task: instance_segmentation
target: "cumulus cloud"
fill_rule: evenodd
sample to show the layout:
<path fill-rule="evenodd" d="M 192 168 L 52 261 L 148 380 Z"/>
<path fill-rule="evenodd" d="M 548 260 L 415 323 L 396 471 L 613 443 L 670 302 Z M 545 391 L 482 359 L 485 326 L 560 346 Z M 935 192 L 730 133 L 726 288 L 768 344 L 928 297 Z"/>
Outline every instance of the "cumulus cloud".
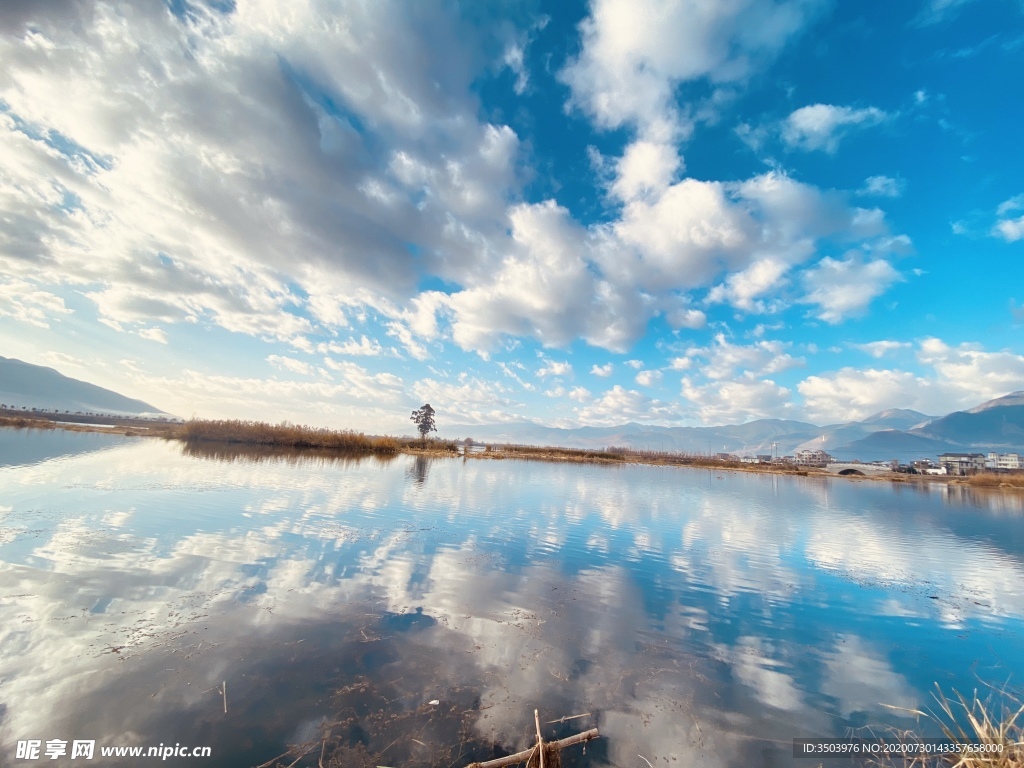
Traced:
<path fill-rule="evenodd" d="M 751 345 L 737 345 L 730 342 L 723 333 L 718 333 L 715 337 L 712 345 L 706 348 L 695 348 L 690 351 L 686 358 L 678 359 L 680 365 L 695 358 L 702 358 L 707 361 L 700 369 L 707 378 L 717 381 L 732 378 L 739 374 L 756 378 L 780 372 L 791 368 L 803 366 L 806 361 L 802 358 L 795 358 L 785 351 L 787 344 L 776 340 L 761 340 Z"/>
<path fill-rule="evenodd" d="M 731 380 L 698 385 L 687 379 L 683 380 L 680 394 L 695 405 L 698 417 L 706 424 L 740 423 L 755 419 L 785 417 L 792 410 L 791 391 L 769 379 L 759 379 L 749 373 Z"/>
<path fill-rule="evenodd" d="M 651 398 L 636 390 L 628 390 L 619 385 L 615 386 L 586 406 L 574 409 L 577 421 L 584 425 L 600 426 L 617 425 L 632 421 L 646 423 L 677 423 L 681 416 L 674 405 Z"/>
<path fill-rule="evenodd" d="M 180 16 L 158 3 L 113 6 L 85 3 L 75 23 L 64 23 L 57 6 L 35 12 L 31 36 L 19 29 L 0 36 L 4 72 L 0 80 L 0 167 L 9 181 L 0 192 L 0 207 L 8 224 L 0 238 L 0 260 L 11 275 L 35 275 L 42 282 L 99 285 L 89 292 L 103 318 L 119 325 L 194 320 L 261 337 L 284 339 L 310 331 L 310 320 L 295 309 L 305 304 L 313 321 L 329 327 L 346 323 L 346 307 L 414 295 L 421 268 L 455 279 L 484 266 L 472 241 L 502 223 L 507 192 L 515 187 L 516 135 L 506 126 L 479 123 L 471 91 L 476 35 L 438 3 L 396 13 L 386 2 L 368 6 L 300 0 L 284 11 L 268 4 L 242 3 L 225 13 L 197 3 Z M 420 246 L 420 266 L 409 251 L 409 242 Z M 340 12 L 346 25 L 326 22 Z M 107 84 L 118 83 L 115 99 Z"/>
<path fill-rule="evenodd" d="M 590 373 L 595 376 L 603 378 L 606 378 L 611 375 L 614 369 L 614 364 L 609 362 L 602 366 L 595 364 L 592 367 Z"/>
<path fill-rule="evenodd" d="M 800 108 L 789 115 L 783 123 L 781 135 L 785 143 L 792 148 L 810 151 L 821 150 L 831 154 L 836 151 L 843 136 L 853 129 L 861 129 L 877 125 L 890 118 L 889 114 L 875 107 L 856 109 L 845 106 L 838 106 L 818 103 Z"/>
<path fill-rule="evenodd" d="M 914 408 L 929 413 L 929 409 L 920 407 L 923 402 L 932 402 L 924 393 L 932 388 L 932 383 L 926 379 L 905 371 L 870 369 L 856 369 L 848 367 L 829 375 L 810 376 L 797 385 L 798 392 L 804 397 L 804 409 L 808 418 L 816 423 L 841 422 L 861 419 L 887 408 Z"/>
<path fill-rule="evenodd" d="M 955 398 L 960 404 L 976 405 L 978 400 L 990 399 L 1024 388 L 1024 356 L 1008 351 L 986 352 L 980 345 L 967 343 L 952 346 L 936 338 L 929 338 L 921 342 L 918 358 L 923 363 L 933 368 L 940 382 Z"/>
<path fill-rule="evenodd" d="M 817 305 L 813 315 L 830 324 L 836 324 L 851 316 L 863 314 L 872 300 L 883 294 L 889 287 L 903 279 L 900 274 L 888 261 L 881 259 L 866 261 L 856 255 L 843 259 L 824 258 L 813 268 L 803 273 L 803 283 L 807 292 L 802 302 Z"/>
<path fill-rule="evenodd" d="M 796 387 L 804 399 L 804 408 L 809 420 L 837 422 L 861 418 L 888 408 L 909 408 L 928 413 L 943 413 L 976 405 L 982 401 L 995 398 L 1024 388 L 1024 356 L 1007 351 L 988 352 L 975 344 L 950 345 L 937 338 L 927 338 L 920 343 L 916 357 L 926 369 L 921 374 L 903 370 L 843 368 L 835 372 L 808 377 Z"/>
<path fill-rule="evenodd" d="M 707 301 L 711 304 L 726 302 L 739 309 L 749 312 L 763 313 L 778 306 L 768 304 L 758 298 L 783 286 L 788 282 L 783 276 L 790 267 L 784 262 L 768 257 L 754 263 L 744 270 L 732 274 L 721 284 L 715 286 L 707 295 Z"/>
<path fill-rule="evenodd" d="M 570 61 L 559 77 L 571 88 L 571 104 L 586 112 L 600 128 L 613 129 L 628 125 L 636 127 L 644 138 L 665 140 L 686 133 L 689 120 L 676 105 L 674 94 L 677 84 L 706 77 L 717 83 L 738 80 L 748 75 L 756 65 L 772 57 L 805 26 L 822 3 L 813 1 L 773 2 L 766 0 L 742 0 L 726 4 L 711 0 L 641 0 L 592 0 L 589 14 L 580 25 L 582 47 L 578 56 Z"/>
<path fill-rule="evenodd" d="M 649 387 L 660 383 L 663 375 L 660 371 L 654 370 L 645 370 L 639 372 L 635 378 L 636 383 L 642 386 Z"/>

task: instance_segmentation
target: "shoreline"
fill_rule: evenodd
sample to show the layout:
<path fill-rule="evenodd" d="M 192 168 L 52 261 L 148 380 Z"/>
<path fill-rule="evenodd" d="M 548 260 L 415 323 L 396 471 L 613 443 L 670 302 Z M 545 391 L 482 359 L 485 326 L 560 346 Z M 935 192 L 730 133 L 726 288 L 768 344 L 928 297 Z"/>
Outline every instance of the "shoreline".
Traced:
<path fill-rule="evenodd" d="M 698 457 L 657 457 L 596 450 L 525 446 L 510 447 L 484 444 L 484 450 L 467 450 L 453 441 L 438 441 L 438 445 L 420 444 L 416 438 L 367 438 L 366 447 L 336 446 L 264 439 L 222 438 L 188 435 L 187 424 L 148 422 L 145 426 L 126 423 L 105 425 L 81 423 L 64 423 L 51 419 L 0 416 L 0 428 L 53 430 L 115 434 L 131 437 L 155 437 L 187 443 L 200 443 L 288 449 L 298 451 L 335 453 L 339 456 L 403 454 L 437 458 L 498 461 L 513 460 L 576 464 L 665 466 L 684 469 L 815 478 L 836 478 L 844 480 L 882 482 L 901 485 L 940 484 L 993 491 L 1023 492 L 1024 487 L 1007 483 L 972 483 L 969 476 L 914 475 L 892 472 L 878 474 L 842 475 L 816 467 L 795 467 L 727 462 Z M 378 441 L 387 441 L 385 445 L 373 445 Z"/>

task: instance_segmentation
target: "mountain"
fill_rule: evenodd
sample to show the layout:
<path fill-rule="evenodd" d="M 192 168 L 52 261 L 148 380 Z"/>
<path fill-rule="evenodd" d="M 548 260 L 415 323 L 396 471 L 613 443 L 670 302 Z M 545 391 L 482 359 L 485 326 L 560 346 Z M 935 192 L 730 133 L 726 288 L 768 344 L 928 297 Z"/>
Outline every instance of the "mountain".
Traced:
<path fill-rule="evenodd" d="M 910 409 L 889 409 L 875 414 L 864 419 L 860 423 L 865 425 L 874 426 L 879 429 L 898 429 L 902 430 L 911 429 L 936 418 Z"/>
<path fill-rule="evenodd" d="M 1013 406 L 1024 405 L 1024 390 L 1013 392 L 1005 396 L 988 401 L 968 410 L 967 413 L 977 413 L 997 407 Z"/>
<path fill-rule="evenodd" d="M 839 459 L 886 460 L 895 458 L 904 461 L 936 456 L 946 451 L 975 451 L 1024 452 L 1024 390 L 986 402 L 967 411 L 953 413 L 938 418 L 909 409 L 888 409 L 858 421 L 819 426 L 804 421 L 761 419 L 744 424 L 713 427 L 664 427 L 629 423 L 611 427 L 553 428 L 527 422 L 484 425 L 454 425 L 444 429 L 445 435 L 452 437 L 472 436 L 475 440 L 584 448 L 596 448 L 614 446 L 703 454 L 725 452 L 741 455 L 771 454 L 790 455 L 802 449 L 824 449 Z"/>
<path fill-rule="evenodd" d="M 833 449 L 829 452 L 836 458 L 843 461 L 856 460 L 870 461 L 896 459 L 904 463 L 923 458 L 934 458 L 943 452 L 965 450 L 962 446 L 951 444 L 944 441 L 898 430 L 885 430 L 872 433 L 864 437 Z"/>
<path fill-rule="evenodd" d="M 1024 405 L 1011 405 L 991 406 L 979 411 L 955 412 L 912 431 L 912 433 L 969 446 L 997 447 L 1004 446 L 1024 446 Z"/>
<path fill-rule="evenodd" d="M 121 415 L 169 415 L 144 401 L 129 398 L 110 390 L 66 376 L 51 368 L 30 364 L 19 360 L 0 357 L 0 402 L 10 407 L 76 411 Z"/>

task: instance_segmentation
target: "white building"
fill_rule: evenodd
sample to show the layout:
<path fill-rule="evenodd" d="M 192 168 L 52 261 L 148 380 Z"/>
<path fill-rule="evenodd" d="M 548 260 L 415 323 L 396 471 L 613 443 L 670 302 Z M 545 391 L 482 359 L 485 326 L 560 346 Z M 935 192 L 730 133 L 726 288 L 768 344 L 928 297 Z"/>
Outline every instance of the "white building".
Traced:
<path fill-rule="evenodd" d="M 802 466 L 823 467 L 832 462 L 833 458 L 826 452 L 822 450 L 801 450 L 796 453 L 794 460 L 796 464 Z"/>
<path fill-rule="evenodd" d="M 997 459 L 996 468 L 1001 469 L 1014 470 L 1022 468 L 1019 454 L 1012 453 L 998 455 Z"/>
<path fill-rule="evenodd" d="M 1000 454 L 993 452 L 989 452 L 985 464 L 986 469 L 1014 470 L 1022 468 L 1021 460 L 1019 454 L 1014 453 Z"/>

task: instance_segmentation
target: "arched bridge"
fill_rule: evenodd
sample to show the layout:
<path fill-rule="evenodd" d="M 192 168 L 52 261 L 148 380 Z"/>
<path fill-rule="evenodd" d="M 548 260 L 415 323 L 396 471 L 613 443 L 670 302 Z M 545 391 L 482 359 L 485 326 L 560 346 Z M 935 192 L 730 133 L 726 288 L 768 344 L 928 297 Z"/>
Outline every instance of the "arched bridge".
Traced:
<path fill-rule="evenodd" d="M 884 475 L 891 474 L 892 470 L 886 467 L 882 467 L 866 464 L 836 462 L 827 465 L 824 469 L 831 474 L 844 475 Z"/>

